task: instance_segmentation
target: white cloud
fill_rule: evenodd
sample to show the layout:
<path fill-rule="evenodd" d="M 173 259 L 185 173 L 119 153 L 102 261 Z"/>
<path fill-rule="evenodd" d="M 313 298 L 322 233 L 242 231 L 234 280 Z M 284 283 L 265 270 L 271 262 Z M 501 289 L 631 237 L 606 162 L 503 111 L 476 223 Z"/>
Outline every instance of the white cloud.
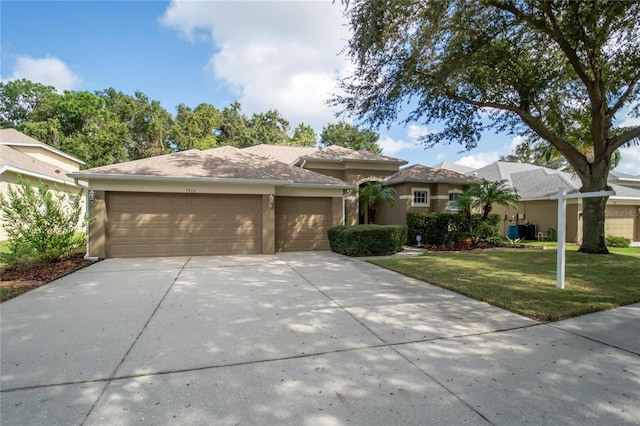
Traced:
<path fill-rule="evenodd" d="M 15 80 L 24 78 L 34 82 L 55 87 L 57 91 L 71 90 L 76 88 L 80 82 L 80 78 L 61 60 L 55 57 L 48 56 L 44 58 L 32 58 L 28 56 L 18 56 L 11 77 L 7 80 Z"/>
<path fill-rule="evenodd" d="M 621 155 L 621 159 L 615 170 L 616 171 L 633 175 L 640 175 L 640 146 L 633 146 L 629 147 L 623 147 L 619 149 Z"/>
<path fill-rule="evenodd" d="M 338 53 L 345 47 L 348 32 L 342 12 L 344 8 L 338 3 L 322 2 L 188 2 L 173 1 L 159 20 L 165 25 L 178 30 L 183 36 L 192 41 L 206 39 L 212 43 L 215 50 L 206 67 L 213 77 L 224 84 L 235 94 L 247 113 L 262 112 L 275 108 L 295 126 L 299 122 L 310 124 L 318 131 L 327 123 L 335 120 L 334 113 L 324 102 L 338 91 L 336 78 L 347 75 L 351 67 L 348 61 Z"/>
<path fill-rule="evenodd" d="M 408 129 L 407 134 L 410 139 L 415 142 L 419 142 L 417 141 L 422 137 L 426 136 L 432 132 L 426 127 L 418 125 L 413 125 L 413 124 L 408 126 Z"/>
<path fill-rule="evenodd" d="M 498 160 L 501 154 L 497 152 L 481 152 L 471 155 L 465 156 L 456 161 L 455 163 L 469 167 L 476 168 L 483 167 L 494 162 Z"/>
<path fill-rule="evenodd" d="M 515 153 L 516 150 L 518 146 L 522 144 L 525 140 L 522 136 L 517 136 L 513 138 L 508 147 L 508 151 L 506 155 Z"/>
<path fill-rule="evenodd" d="M 401 140 L 396 140 L 386 135 L 382 135 L 378 141 L 378 145 L 382 148 L 383 155 L 387 155 L 392 156 L 396 154 L 400 151 L 406 149 L 414 149 L 419 146 L 413 141 L 409 142 Z"/>
<path fill-rule="evenodd" d="M 625 127 L 640 126 L 640 117 L 632 117 L 628 115 L 626 115 L 625 119 L 620 125 L 620 127 Z"/>

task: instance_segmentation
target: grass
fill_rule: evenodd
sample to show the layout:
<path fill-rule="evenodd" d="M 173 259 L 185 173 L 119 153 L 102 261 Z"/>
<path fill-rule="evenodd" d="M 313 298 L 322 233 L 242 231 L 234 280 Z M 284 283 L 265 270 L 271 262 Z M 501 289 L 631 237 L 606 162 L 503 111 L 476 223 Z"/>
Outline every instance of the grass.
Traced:
<path fill-rule="evenodd" d="M 640 248 L 610 248 L 611 255 L 590 255 L 577 252 L 578 246 L 567 245 L 565 290 L 556 288 L 556 262 L 557 252 L 555 243 L 545 243 L 534 244 L 546 246 L 544 250 L 502 249 L 479 252 L 449 252 L 429 253 L 415 258 L 385 259 L 371 260 L 372 263 L 421 280 L 541 321 L 553 321 L 640 302 Z"/>
<path fill-rule="evenodd" d="M 2 240 L 4 241 L 0 241 L 0 253 L 5 253 L 9 251 L 9 240 Z M 7 264 L 3 262 L 1 256 L 0 259 L 0 268 L 1 268 L 7 265 Z"/>
<path fill-rule="evenodd" d="M 22 294 L 33 289 L 35 287 L 0 287 L 0 302 L 5 302 L 3 301 L 9 300 Z"/>

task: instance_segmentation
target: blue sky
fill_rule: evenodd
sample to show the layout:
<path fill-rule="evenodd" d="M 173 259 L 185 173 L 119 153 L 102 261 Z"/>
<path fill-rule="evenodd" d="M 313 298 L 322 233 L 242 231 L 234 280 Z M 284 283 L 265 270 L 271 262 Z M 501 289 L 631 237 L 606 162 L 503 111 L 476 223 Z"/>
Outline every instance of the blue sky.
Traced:
<path fill-rule="evenodd" d="M 210 103 L 221 109 L 238 99 L 247 114 L 276 109 L 295 127 L 300 122 L 312 125 L 318 134 L 326 123 L 337 121 L 332 110 L 324 102 L 336 89 L 336 78 L 348 75 L 352 65 L 340 53 L 349 37 L 340 2 L 322 1 L 254 2 L 232 1 L 221 2 L 203 1 L 174 2 L 162 1 L 3 1 L 0 5 L 1 35 L 1 77 L 3 81 L 24 78 L 55 86 L 59 90 L 100 90 L 112 87 L 130 95 L 138 90 L 159 101 L 170 113 L 175 114 L 177 105 L 183 103 L 193 107 L 203 102 Z M 385 154 L 426 165 L 447 161 L 478 167 L 496 160 L 500 154 L 508 154 L 518 141 L 508 135 L 485 134 L 477 149 L 461 153 L 462 147 L 455 143 L 426 150 L 415 143 L 415 138 L 424 132 L 438 130 L 438 126 L 415 124 L 378 129 Z M 617 170 L 634 174 L 640 173 L 640 146 L 622 150 L 623 159 Z"/>

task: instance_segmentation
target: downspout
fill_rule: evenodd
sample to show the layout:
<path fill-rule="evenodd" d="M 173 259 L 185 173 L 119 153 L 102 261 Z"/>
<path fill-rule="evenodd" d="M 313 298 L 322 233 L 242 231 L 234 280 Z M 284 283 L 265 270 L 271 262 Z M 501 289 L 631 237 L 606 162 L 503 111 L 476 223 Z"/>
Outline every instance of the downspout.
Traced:
<path fill-rule="evenodd" d="M 96 261 L 100 259 L 97 257 L 89 257 L 89 250 L 90 222 L 88 219 L 86 225 L 86 252 L 84 258 L 88 260 Z M 86 215 L 88 218 L 90 209 L 90 204 L 88 192 L 89 192 L 89 188 L 84 186 L 79 183 L 77 178 L 73 178 L 75 185 L 82 188 L 86 191 L 85 196 L 85 209 Z"/>
<path fill-rule="evenodd" d="M 344 192 L 342 198 L 342 214 L 343 212 L 342 221 L 342 225 L 346 225 L 346 200 L 347 194 L 348 193 Z"/>

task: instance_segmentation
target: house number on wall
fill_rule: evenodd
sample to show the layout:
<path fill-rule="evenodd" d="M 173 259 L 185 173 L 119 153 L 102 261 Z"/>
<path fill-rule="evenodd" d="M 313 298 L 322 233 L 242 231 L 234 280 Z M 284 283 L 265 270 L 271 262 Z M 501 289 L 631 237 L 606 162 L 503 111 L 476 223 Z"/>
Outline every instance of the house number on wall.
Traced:
<path fill-rule="evenodd" d="M 186 188 L 186 192 L 189 193 L 194 193 L 196 192 L 195 188 Z"/>

